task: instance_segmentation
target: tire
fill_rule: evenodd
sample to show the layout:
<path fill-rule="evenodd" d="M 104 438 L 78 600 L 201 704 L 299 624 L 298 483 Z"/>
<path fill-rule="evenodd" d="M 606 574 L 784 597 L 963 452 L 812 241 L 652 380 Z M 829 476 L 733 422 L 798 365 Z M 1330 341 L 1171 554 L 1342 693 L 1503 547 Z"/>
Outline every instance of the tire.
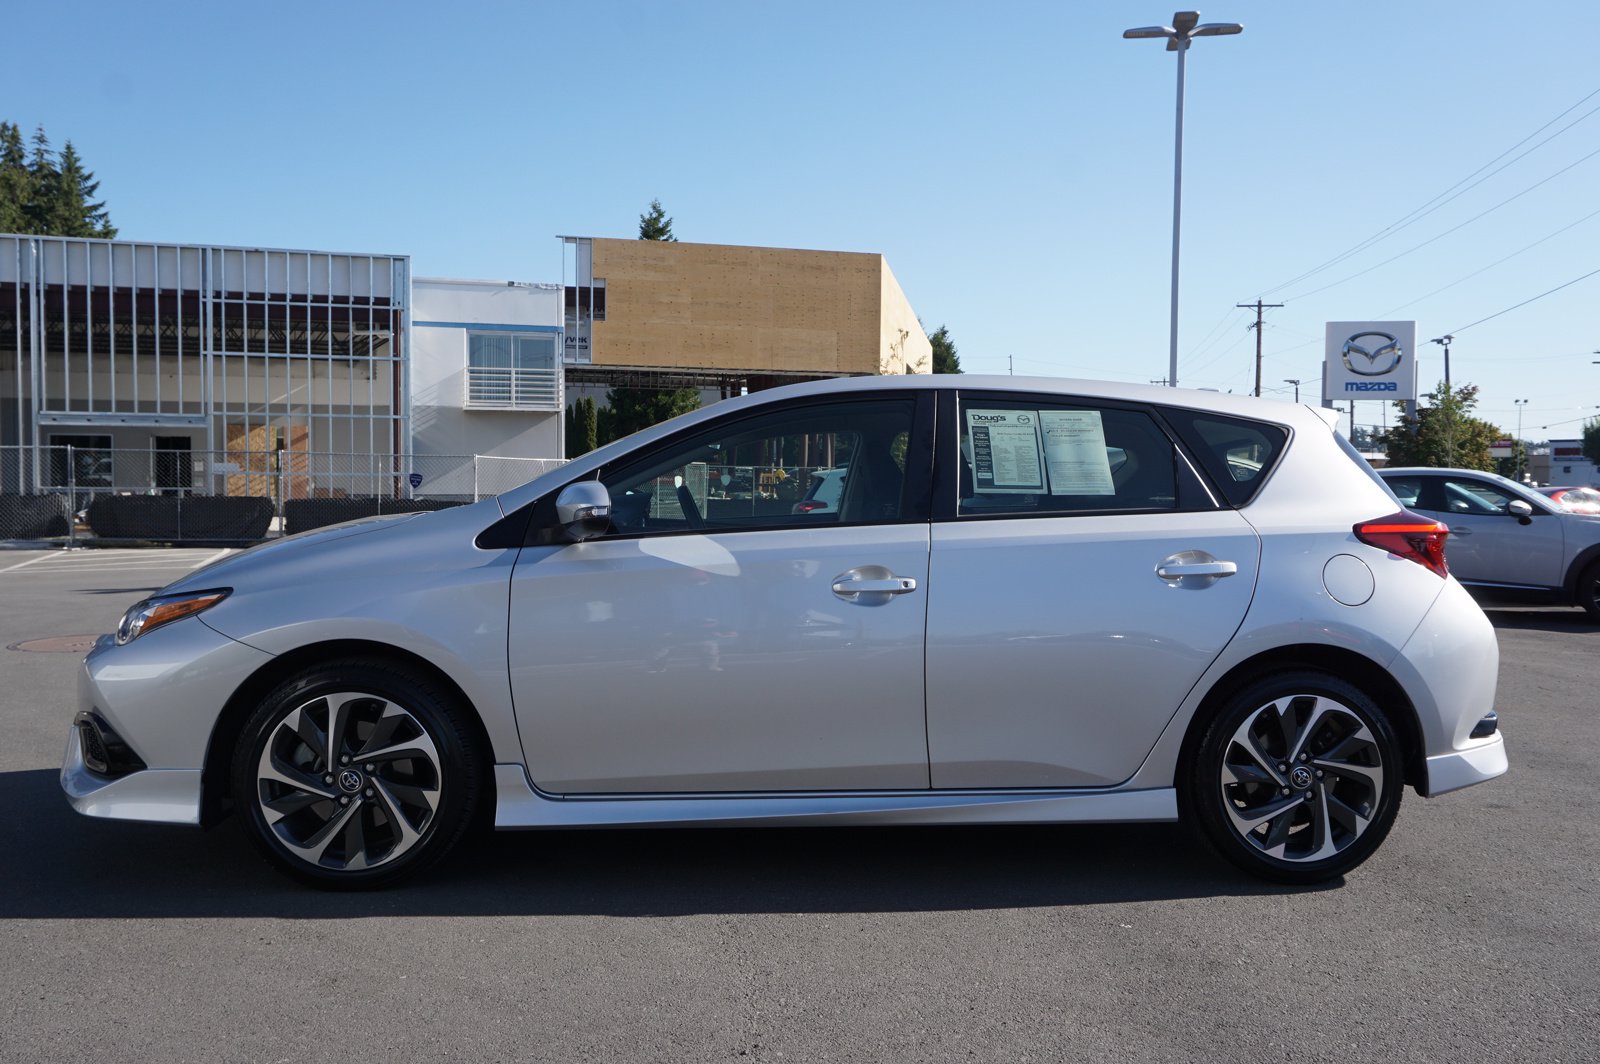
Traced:
<path fill-rule="evenodd" d="M 1600 561 L 1596 561 L 1587 566 L 1578 579 L 1576 587 L 1576 602 L 1586 610 L 1593 621 L 1600 623 Z"/>
<path fill-rule="evenodd" d="M 1310 884 L 1337 877 L 1357 867 L 1379 847 L 1395 820 L 1403 791 L 1404 761 L 1401 746 L 1383 712 L 1366 692 L 1330 674 L 1307 670 L 1278 673 L 1259 679 L 1229 699 L 1210 720 L 1181 773 L 1178 789 L 1182 816 L 1222 857 L 1255 876 L 1290 884 Z"/>
<path fill-rule="evenodd" d="M 482 797 L 485 761 L 467 723 L 467 709 L 427 678 L 396 664 L 373 659 L 351 659 L 322 664 L 300 672 L 267 695 L 247 721 L 234 754 L 231 777 L 234 799 L 251 840 L 270 862 L 293 878 L 325 889 L 371 889 L 413 875 L 451 851 L 471 824 Z"/>

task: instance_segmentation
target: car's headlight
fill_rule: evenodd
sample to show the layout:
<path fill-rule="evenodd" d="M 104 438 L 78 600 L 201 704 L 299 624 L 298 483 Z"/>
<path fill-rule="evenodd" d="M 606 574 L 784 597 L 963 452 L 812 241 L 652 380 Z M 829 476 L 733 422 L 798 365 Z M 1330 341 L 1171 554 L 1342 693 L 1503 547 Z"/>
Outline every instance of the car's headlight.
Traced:
<path fill-rule="evenodd" d="M 202 591 L 156 596 L 140 601 L 128 609 L 119 622 L 115 637 L 117 645 L 124 645 L 142 634 L 181 618 L 204 611 L 227 597 L 231 589 L 223 588 Z"/>

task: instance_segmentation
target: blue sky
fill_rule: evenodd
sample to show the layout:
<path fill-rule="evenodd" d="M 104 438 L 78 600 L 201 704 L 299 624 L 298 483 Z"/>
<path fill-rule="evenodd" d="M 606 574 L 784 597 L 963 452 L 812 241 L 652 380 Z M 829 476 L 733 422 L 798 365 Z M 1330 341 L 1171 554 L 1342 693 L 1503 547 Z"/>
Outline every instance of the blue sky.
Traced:
<path fill-rule="evenodd" d="M 7 14 L 10 61 L 0 66 L 0 117 L 74 141 L 95 172 L 125 238 L 410 253 L 416 274 L 559 281 L 559 233 L 631 237 L 650 198 L 661 198 L 681 240 L 883 252 L 928 328 L 947 323 L 968 371 L 1020 372 L 1144 381 L 1166 375 L 1174 59 L 1158 42 L 1120 40 L 1124 27 L 1170 21 L 1171 8 L 1135 3 L 414 3 L 22 4 Z M 1230 0 L 1202 18 L 1244 22 L 1244 35 L 1198 41 L 1189 58 L 1180 377 L 1184 385 L 1249 390 L 1254 342 L 1236 302 L 1287 302 L 1267 317 L 1265 382 L 1287 397 L 1285 378 L 1318 378 L 1323 321 L 1415 316 L 1423 338 L 1454 330 L 1453 378 L 1483 387 L 1479 413 L 1513 430 L 1521 398 L 1527 437 L 1575 435 L 1600 398 L 1600 274 L 1481 325 L 1474 322 L 1600 267 L 1600 153 L 1600 94 L 1494 165 L 1505 169 L 1333 268 L 1279 287 L 1406 217 L 1599 88 L 1591 4 L 1552 0 L 1536 5 L 1359 2 L 1313 5 Z M 1422 351 L 1424 382 L 1443 376 L 1436 347 Z M 1358 422 L 1380 422 L 1382 404 L 1361 403 Z"/>

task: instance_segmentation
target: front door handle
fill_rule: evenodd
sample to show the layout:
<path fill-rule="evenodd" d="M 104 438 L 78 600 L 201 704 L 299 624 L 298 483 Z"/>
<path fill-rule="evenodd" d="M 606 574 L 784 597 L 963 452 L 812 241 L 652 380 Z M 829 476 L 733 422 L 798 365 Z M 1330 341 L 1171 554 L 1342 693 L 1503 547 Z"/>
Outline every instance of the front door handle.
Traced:
<path fill-rule="evenodd" d="M 863 566 L 840 574 L 833 579 L 831 586 L 832 593 L 845 601 L 862 605 L 882 605 L 893 597 L 915 591 L 917 587 L 917 579 L 897 575 L 883 566 Z"/>

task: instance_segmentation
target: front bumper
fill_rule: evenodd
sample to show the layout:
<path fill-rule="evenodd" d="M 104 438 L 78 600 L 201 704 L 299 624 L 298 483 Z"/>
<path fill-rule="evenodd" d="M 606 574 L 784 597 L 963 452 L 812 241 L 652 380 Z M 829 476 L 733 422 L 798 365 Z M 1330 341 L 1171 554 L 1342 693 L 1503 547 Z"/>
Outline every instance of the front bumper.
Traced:
<path fill-rule="evenodd" d="M 272 659 L 266 654 L 215 631 L 196 618 L 187 618 L 148 633 L 121 647 L 103 636 L 84 660 L 78 674 L 78 705 L 60 773 L 61 786 L 73 808 L 88 816 L 165 823 L 199 824 L 206 753 L 218 716 L 231 695 L 254 672 Z M 102 747 L 86 756 L 84 721 L 90 722 L 89 737 L 99 736 Z"/>
<path fill-rule="evenodd" d="M 1508 771 L 1508 762 L 1503 737 L 1497 733 L 1468 747 L 1426 759 L 1427 779 L 1426 796 L 1433 797 L 1492 779 Z"/>
<path fill-rule="evenodd" d="M 74 726 L 70 731 L 60 776 L 61 785 L 70 803 L 76 811 L 87 816 L 150 822 L 198 825 L 200 821 L 201 772 L 197 769 L 142 770 L 116 778 L 108 778 L 91 771 L 85 763 L 80 729 Z"/>

